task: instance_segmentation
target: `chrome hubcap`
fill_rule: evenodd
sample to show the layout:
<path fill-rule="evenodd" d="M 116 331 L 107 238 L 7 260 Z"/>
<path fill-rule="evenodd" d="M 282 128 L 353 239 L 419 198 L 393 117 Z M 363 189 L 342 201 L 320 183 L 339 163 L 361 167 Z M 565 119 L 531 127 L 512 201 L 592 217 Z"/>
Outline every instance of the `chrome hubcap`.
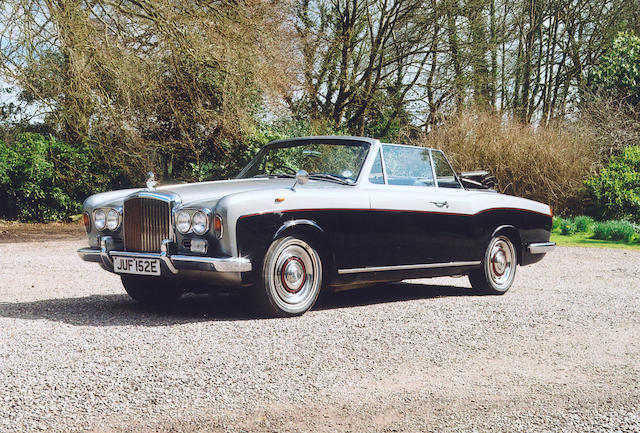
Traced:
<path fill-rule="evenodd" d="M 488 274 L 494 286 L 498 289 L 507 289 L 510 285 L 514 275 L 517 263 L 515 250 L 509 239 L 504 236 L 500 236 L 493 239 L 489 248 L 488 261 Z"/>
<path fill-rule="evenodd" d="M 288 258 L 284 264 L 281 272 L 283 287 L 291 293 L 297 293 L 302 287 L 306 278 L 306 272 L 304 264 L 299 257 L 292 256 Z"/>
<path fill-rule="evenodd" d="M 507 261 L 505 252 L 503 250 L 499 250 L 493 255 L 492 259 L 492 263 L 494 270 L 497 275 L 503 275 L 507 266 Z"/>
<path fill-rule="evenodd" d="M 315 251 L 304 241 L 294 238 L 281 245 L 272 264 L 272 283 L 270 284 L 274 299 L 284 310 L 291 311 L 304 310 L 314 301 L 317 293 L 320 288 L 321 272 L 319 257 Z"/>

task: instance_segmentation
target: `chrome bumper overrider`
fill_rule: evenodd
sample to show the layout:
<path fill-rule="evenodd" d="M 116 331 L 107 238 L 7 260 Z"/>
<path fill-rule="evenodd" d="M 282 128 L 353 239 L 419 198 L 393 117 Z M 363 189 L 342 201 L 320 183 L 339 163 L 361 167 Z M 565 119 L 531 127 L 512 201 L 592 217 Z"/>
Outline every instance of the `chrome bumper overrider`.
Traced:
<path fill-rule="evenodd" d="M 181 269 L 217 272 L 248 272 L 252 270 L 252 265 L 249 259 L 233 257 L 225 258 L 218 258 L 195 256 L 180 255 L 176 254 L 172 255 L 168 254 L 169 246 L 171 241 L 165 240 L 162 244 L 160 253 L 118 251 L 112 250 L 113 240 L 109 237 L 105 237 L 101 239 L 101 248 L 81 248 L 77 252 L 81 259 L 85 261 L 101 263 L 107 270 L 113 270 L 113 264 L 112 257 L 117 256 L 139 258 L 159 259 L 164 263 L 171 273 L 178 274 Z"/>
<path fill-rule="evenodd" d="M 551 251 L 555 248 L 556 244 L 553 242 L 546 242 L 542 243 L 535 243 L 529 244 L 528 248 L 530 253 L 533 254 L 542 254 L 547 253 Z"/>

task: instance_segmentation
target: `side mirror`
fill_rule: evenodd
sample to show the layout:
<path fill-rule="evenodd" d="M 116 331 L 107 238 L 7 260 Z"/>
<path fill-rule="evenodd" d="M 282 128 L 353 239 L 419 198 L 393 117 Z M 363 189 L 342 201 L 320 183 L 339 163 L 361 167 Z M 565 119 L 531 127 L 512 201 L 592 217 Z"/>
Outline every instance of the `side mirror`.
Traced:
<path fill-rule="evenodd" d="M 298 184 L 302 185 L 306 184 L 309 180 L 309 175 L 307 171 L 303 170 L 298 170 L 296 173 L 295 178 L 295 182 L 292 187 L 292 190 L 296 191 L 295 190 L 296 185 Z"/>

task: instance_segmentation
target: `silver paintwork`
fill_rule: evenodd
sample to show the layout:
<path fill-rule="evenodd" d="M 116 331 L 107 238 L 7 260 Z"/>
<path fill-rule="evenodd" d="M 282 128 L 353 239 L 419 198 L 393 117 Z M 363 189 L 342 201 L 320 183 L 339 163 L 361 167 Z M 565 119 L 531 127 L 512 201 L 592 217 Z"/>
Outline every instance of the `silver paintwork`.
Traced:
<path fill-rule="evenodd" d="M 477 266 L 482 263 L 479 261 L 467 261 L 463 262 L 446 262 L 442 263 L 420 264 L 397 265 L 389 266 L 366 267 L 362 268 L 339 269 L 337 274 L 349 274 L 386 271 L 394 271 L 411 270 L 422 269 L 441 268 L 454 267 Z"/>
<path fill-rule="evenodd" d="M 557 245 L 553 242 L 545 242 L 543 243 L 535 243 L 529 244 L 528 248 L 530 253 L 533 254 L 544 254 L 553 251 Z"/>

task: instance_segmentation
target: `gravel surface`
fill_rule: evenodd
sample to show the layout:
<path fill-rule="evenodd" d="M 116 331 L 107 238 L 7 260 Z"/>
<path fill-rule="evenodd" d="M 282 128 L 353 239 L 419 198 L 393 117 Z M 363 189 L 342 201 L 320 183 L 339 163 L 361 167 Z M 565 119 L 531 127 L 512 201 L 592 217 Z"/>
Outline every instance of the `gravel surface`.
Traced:
<path fill-rule="evenodd" d="M 263 319 L 254 315 L 239 296 L 185 296 L 167 311 L 139 307 L 126 296 L 117 277 L 79 259 L 74 250 L 84 245 L 83 240 L 0 244 L 0 432 L 69 431 L 115 432 L 328 431 L 548 432 L 640 432 L 640 252 L 618 250 L 560 248 L 535 265 L 518 269 L 515 286 L 504 296 L 471 296 L 466 278 L 420 280 L 322 296 L 316 308 L 299 319 Z"/>

